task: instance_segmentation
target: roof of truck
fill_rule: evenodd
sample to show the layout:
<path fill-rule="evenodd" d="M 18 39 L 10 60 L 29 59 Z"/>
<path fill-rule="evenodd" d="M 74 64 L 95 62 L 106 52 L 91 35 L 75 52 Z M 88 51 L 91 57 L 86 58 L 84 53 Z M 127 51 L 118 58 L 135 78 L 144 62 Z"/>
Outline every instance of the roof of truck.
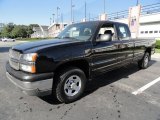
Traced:
<path fill-rule="evenodd" d="M 98 23 L 96 24 L 103 23 L 107 23 L 105 22 L 109 23 L 113 23 L 122 24 L 126 24 L 124 23 L 123 23 L 112 21 L 105 20 L 103 21 L 98 20 L 100 21 L 96 20 L 98 21 L 92 21 L 80 22 L 83 23 L 96 23 L 94 24 Z M 76 24 L 76 23 L 75 22 L 75 24 Z"/>

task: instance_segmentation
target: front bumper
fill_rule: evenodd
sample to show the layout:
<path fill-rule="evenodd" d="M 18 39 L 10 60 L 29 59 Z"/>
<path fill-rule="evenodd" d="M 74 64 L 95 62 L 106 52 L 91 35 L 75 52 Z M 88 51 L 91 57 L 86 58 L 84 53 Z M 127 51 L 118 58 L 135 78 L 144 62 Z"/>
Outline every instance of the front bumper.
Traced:
<path fill-rule="evenodd" d="M 41 96 L 50 95 L 52 93 L 53 77 L 52 75 L 52 77 L 46 76 L 45 79 L 43 74 L 43 81 L 41 77 L 39 77 L 40 80 L 37 79 L 37 77 L 38 76 L 34 75 L 31 77 L 30 73 L 27 78 L 27 73 L 24 73 L 26 79 L 22 80 L 24 79 L 20 79 L 17 78 L 21 76 L 14 76 L 16 75 L 12 73 L 19 72 L 21 71 L 17 71 L 11 68 L 7 62 L 6 67 L 6 72 L 7 70 L 6 74 L 7 78 L 15 85 L 19 88 L 26 94 L 33 96 Z M 22 78 L 23 78 L 23 74 L 21 74 Z M 36 79 L 35 81 L 31 81 L 35 79 Z M 32 77 L 35 76 L 36 76 L 36 77 Z"/>

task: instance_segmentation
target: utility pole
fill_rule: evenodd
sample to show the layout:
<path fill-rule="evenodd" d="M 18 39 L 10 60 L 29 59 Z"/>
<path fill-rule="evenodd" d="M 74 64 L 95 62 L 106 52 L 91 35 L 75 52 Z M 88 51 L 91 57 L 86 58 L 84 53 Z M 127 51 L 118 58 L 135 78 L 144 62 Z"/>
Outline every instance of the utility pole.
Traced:
<path fill-rule="evenodd" d="M 52 23 L 52 18 L 50 16 L 50 26 Z"/>
<path fill-rule="evenodd" d="M 51 14 L 53 15 L 53 24 L 55 21 L 55 14 Z"/>
<path fill-rule="evenodd" d="M 86 10 L 87 12 L 86 8 L 87 10 L 86 2 L 85 0 L 85 22 L 86 20 L 86 15 L 87 13 Z"/>
<path fill-rule="evenodd" d="M 71 24 L 72 22 L 72 0 L 71 1 Z"/>
<path fill-rule="evenodd" d="M 106 6 L 105 3 L 106 5 L 106 0 L 104 0 L 104 14 L 105 12 Z"/>
<path fill-rule="evenodd" d="M 59 16 L 59 12 L 60 8 L 58 6 L 57 8 L 57 24 L 59 22 L 58 18 Z"/>
<path fill-rule="evenodd" d="M 137 5 L 138 7 L 139 3 L 139 0 L 137 0 L 136 6 Z"/>

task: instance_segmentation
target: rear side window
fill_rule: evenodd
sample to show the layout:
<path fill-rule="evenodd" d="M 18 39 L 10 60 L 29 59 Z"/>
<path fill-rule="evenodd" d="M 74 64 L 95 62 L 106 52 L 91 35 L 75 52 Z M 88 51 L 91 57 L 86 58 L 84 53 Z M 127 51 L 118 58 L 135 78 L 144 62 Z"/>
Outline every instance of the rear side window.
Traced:
<path fill-rule="evenodd" d="M 118 36 L 120 40 L 129 40 L 130 36 L 130 33 L 128 27 L 125 25 L 118 25 Z"/>

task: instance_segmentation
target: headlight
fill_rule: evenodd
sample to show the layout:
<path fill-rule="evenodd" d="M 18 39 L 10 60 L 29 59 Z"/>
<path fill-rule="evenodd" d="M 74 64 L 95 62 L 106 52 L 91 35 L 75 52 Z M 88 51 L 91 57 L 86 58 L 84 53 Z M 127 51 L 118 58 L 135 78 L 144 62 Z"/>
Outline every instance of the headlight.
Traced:
<path fill-rule="evenodd" d="M 20 68 L 23 72 L 24 71 L 31 73 L 35 73 L 36 71 L 35 65 L 30 65 L 20 64 Z"/>
<path fill-rule="evenodd" d="M 20 70 L 32 73 L 35 73 L 36 71 L 35 62 L 37 58 L 38 54 L 37 56 L 37 53 L 31 53 L 27 54 L 22 54 L 20 60 Z"/>
<path fill-rule="evenodd" d="M 38 55 L 36 54 L 38 53 L 32 53 L 28 54 L 23 54 L 21 57 L 22 62 L 23 60 L 33 62 L 37 61 L 36 60 Z"/>

